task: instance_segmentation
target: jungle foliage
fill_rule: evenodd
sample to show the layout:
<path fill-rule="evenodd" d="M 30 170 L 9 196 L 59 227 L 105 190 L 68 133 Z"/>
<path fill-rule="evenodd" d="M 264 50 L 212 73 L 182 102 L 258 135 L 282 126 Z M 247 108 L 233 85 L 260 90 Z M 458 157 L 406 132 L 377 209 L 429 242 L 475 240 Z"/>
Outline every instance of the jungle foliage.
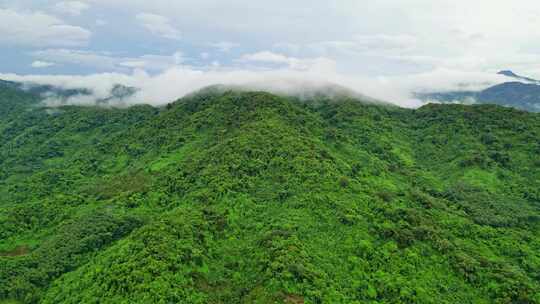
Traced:
<path fill-rule="evenodd" d="M 308 100 L 254 92 L 204 90 L 160 108 L 143 105 L 123 109 L 68 106 L 47 109 L 31 94 L 6 86 L 0 88 L 0 303 L 150 303 L 540 303 L 540 115 L 492 105 L 427 105 L 416 110 L 365 103 L 353 98 L 316 96 Z"/>

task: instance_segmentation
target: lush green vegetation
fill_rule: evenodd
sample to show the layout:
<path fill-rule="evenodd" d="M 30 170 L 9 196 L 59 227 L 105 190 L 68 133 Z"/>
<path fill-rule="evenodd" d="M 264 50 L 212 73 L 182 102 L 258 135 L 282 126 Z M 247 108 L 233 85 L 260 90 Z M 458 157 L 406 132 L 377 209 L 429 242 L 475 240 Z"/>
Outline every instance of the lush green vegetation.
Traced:
<path fill-rule="evenodd" d="M 540 303 L 540 115 L 496 106 L 428 105 L 416 110 L 362 103 L 351 98 L 318 96 L 306 101 L 264 93 L 206 90 L 161 108 L 139 106 L 123 109 L 68 106 L 50 109 L 37 106 L 36 97 L 5 86 L 0 93 L 0 303 L 72 303 Z"/>

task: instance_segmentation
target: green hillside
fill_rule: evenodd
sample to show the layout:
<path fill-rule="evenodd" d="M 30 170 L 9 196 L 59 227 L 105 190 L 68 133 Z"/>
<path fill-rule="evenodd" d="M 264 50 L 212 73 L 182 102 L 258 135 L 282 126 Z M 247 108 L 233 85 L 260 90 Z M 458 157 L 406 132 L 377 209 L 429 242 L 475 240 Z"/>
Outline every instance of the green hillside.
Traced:
<path fill-rule="evenodd" d="M 430 105 L 414 110 L 362 102 L 353 98 L 315 96 L 307 100 L 255 92 L 205 90 L 163 107 L 136 106 L 125 109 L 68 106 L 48 109 L 39 106 L 36 97 L 6 86 L 0 89 L 0 303 L 451 303 L 540 303 L 540 115 L 497 106 Z"/>

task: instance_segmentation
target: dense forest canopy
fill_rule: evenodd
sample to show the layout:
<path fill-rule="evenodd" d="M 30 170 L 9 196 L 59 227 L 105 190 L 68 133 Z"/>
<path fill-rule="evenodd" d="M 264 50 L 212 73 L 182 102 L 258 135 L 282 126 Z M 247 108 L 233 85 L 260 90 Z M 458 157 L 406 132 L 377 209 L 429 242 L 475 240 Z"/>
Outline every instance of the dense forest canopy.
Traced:
<path fill-rule="evenodd" d="M 41 105 L 37 96 L 0 83 L 0 303 L 540 303 L 540 115 L 492 105 L 427 105 L 415 110 L 366 102 L 354 97 L 316 95 L 307 100 L 261 92 L 241 92 L 233 90 L 204 90 L 160 108 L 143 105 L 123 109 L 69 106 L 48 108 Z"/>

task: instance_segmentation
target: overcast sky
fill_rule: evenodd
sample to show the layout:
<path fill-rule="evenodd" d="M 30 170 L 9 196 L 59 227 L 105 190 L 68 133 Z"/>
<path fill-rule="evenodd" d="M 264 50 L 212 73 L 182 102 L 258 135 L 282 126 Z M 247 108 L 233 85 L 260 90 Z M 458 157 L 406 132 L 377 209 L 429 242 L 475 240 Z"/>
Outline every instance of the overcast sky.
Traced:
<path fill-rule="evenodd" d="M 146 87 L 144 98 L 165 100 L 214 82 L 255 82 L 286 77 L 323 81 L 339 82 L 360 92 L 406 105 L 411 105 L 410 94 L 412 90 L 451 89 L 469 83 L 480 86 L 502 81 L 495 73 L 501 69 L 511 69 L 520 74 L 540 78 L 540 1 L 530 0 L 513 1 L 501 0 L 383 0 L 372 1 L 350 0 L 321 1 L 313 0 L 276 0 L 270 1 L 248 0 L 84 0 L 78 1 L 0 0 L 0 78 L 38 80 L 70 85 L 85 83 L 98 87 L 114 81 Z"/>

